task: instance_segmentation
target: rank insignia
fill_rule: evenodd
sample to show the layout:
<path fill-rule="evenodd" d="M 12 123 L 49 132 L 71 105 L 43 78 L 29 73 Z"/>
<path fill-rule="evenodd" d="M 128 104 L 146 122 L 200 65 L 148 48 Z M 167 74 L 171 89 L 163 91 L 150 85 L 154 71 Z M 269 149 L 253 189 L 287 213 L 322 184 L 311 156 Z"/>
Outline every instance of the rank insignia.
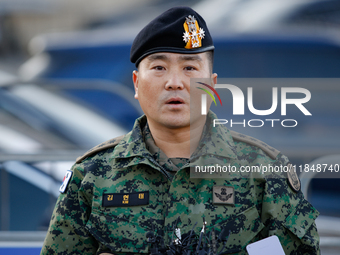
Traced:
<path fill-rule="evenodd" d="M 213 203 L 216 204 L 221 204 L 234 205 L 235 203 L 235 198 L 234 187 L 228 186 L 214 186 L 213 189 Z"/>
<path fill-rule="evenodd" d="M 288 169 L 287 175 L 289 184 L 294 191 L 297 192 L 300 190 L 301 186 L 301 184 L 296 172 L 295 167 L 290 163 L 287 165 Z"/>
<path fill-rule="evenodd" d="M 103 207 L 111 207 L 132 206 L 145 205 L 149 204 L 149 191 L 141 191 L 143 192 L 127 193 L 105 193 L 103 194 L 102 203 Z"/>
<path fill-rule="evenodd" d="M 186 19 L 186 20 L 183 25 L 184 27 L 185 32 L 183 34 L 183 40 L 186 44 L 185 48 L 189 49 L 193 48 L 197 48 L 202 46 L 202 42 L 201 41 L 204 37 L 206 32 L 202 29 L 204 28 L 199 28 L 197 20 L 191 15 L 189 15 Z"/>

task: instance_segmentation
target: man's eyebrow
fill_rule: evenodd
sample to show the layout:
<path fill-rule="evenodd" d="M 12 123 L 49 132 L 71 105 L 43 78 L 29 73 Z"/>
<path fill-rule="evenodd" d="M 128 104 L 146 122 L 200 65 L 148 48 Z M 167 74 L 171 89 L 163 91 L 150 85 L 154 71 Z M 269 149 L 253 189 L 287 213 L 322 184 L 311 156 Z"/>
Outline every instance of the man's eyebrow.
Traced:
<path fill-rule="evenodd" d="M 183 61 L 200 61 L 201 63 L 202 59 L 199 55 L 182 55 L 181 57 L 180 55 L 180 60 Z"/>

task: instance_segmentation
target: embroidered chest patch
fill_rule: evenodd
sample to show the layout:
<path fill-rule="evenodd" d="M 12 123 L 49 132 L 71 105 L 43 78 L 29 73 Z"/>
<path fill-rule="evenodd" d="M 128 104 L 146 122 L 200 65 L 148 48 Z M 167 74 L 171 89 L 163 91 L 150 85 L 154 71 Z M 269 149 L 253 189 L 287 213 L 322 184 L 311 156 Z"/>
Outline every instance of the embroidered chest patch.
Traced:
<path fill-rule="evenodd" d="M 127 193 L 104 193 L 103 195 L 102 206 L 105 207 L 115 207 L 130 206 L 145 205 L 149 204 L 149 191 L 141 191 L 143 192 Z"/>
<path fill-rule="evenodd" d="M 213 203 L 215 204 L 219 204 L 234 205 L 235 203 L 235 196 L 234 187 L 228 186 L 214 186 L 213 189 Z"/>

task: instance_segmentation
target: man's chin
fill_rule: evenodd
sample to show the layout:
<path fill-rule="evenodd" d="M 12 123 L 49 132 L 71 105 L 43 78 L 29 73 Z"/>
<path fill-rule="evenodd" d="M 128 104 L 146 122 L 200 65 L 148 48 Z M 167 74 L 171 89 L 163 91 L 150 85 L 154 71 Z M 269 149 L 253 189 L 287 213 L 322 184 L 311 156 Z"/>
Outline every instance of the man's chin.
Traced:
<path fill-rule="evenodd" d="M 164 126 L 170 129 L 177 129 L 190 128 L 190 121 L 185 122 L 183 121 L 169 121 L 169 120 L 165 122 Z"/>
<path fill-rule="evenodd" d="M 205 116 L 199 117 L 201 118 L 190 119 L 190 117 L 189 117 L 185 119 L 171 119 L 169 118 L 167 119 L 163 122 L 167 128 L 175 129 L 190 128 L 194 128 L 198 126 L 201 126 L 205 124 Z"/>
<path fill-rule="evenodd" d="M 190 128 L 190 115 L 172 114 L 167 114 L 162 116 L 162 120 L 161 121 L 164 127 L 172 129 L 179 129 L 187 127 Z"/>

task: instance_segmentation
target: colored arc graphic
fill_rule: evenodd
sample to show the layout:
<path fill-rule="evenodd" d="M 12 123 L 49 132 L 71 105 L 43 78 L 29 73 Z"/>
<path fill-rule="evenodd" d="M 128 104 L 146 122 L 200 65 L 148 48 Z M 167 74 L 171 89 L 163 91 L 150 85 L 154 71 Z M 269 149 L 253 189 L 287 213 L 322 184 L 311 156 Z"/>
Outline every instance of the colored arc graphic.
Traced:
<path fill-rule="evenodd" d="M 196 82 L 207 87 L 215 93 L 219 100 L 221 105 L 222 105 L 222 102 L 219 95 L 213 87 L 207 84 L 200 82 Z M 198 87 L 196 87 L 204 91 L 208 94 L 210 95 L 210 96 L 213 100 L 216 106 L 217 106 L 217 104 L 213 95 L 208 90 Z"/>
<path fill-rule="evenodd" d="M 214 97 L 211 93 L 212 92 L 210 92 L 207 90 L 203 88 L 197 87 L 197 88 L 202 90 L 208 94 L 210 95 L 210 96 L 213 100 L 215 104 L 216 107 L 217 105 L 216 101 Z"/>

